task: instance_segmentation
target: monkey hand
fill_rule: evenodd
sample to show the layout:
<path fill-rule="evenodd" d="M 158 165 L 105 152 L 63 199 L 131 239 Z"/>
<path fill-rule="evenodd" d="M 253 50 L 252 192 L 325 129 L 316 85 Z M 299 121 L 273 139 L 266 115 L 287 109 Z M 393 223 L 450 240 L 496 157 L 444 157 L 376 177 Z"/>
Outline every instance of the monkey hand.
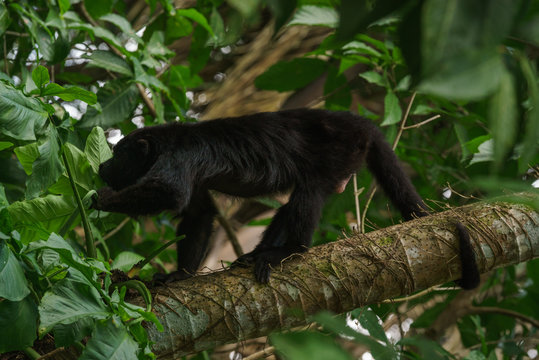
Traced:
<path fill-rule="evenodd" d="M 268 283 L 271 273 L 272 268 L 274 268 L 280 265 L 282 261 L 290 257 L 294 254 L 305 252 L 307 249 L 303 247 L 291 247 L 286 246 L 282 247 L 259 248 L 241 256 L 231 265 L 233 266 L 247 267 L 254 263 L 254 272 L 256 280 L 261 283 Z"/>
<path fill-rule="evenodd" d="M 112 198 L 115 192 L 112 188 L 108 187 L 104 187 L 99 189 L 91 196 L 92 203 L 89 207 L 93 209 L 107 211 L 108 202 L 110 198 Z"/>

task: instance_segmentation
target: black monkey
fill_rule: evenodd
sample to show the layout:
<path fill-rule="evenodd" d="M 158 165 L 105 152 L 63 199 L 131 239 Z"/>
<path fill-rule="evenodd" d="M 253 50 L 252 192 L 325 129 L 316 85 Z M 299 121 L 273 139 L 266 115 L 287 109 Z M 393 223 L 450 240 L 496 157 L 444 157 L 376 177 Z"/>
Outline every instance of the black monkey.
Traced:
<path fill-rule="evenodd" d="M 184 217 L 176 232 L 187 236 L 178 243 L 178 270 L 175 278 L 183 278 L 196 271 L 205 256 L 216 210 L 206 190 L 211 189 L 234 196 L 249 197 L 292 190 L 289 202 L 279 209 L 255 250 L 240 257 L 235 263 L 254 264 L 256 279 L 261 282 L 269 281 L 270 269 L 292 254 L 306 251 L 310 245 L 313 232 L 318 222 L 324 202 L 330 194 L 342 191 L 350 177 L 365 162 L 370 170 L 405 220 L 428 215 L 425 205 L 401 167 L 397 158 L 378 128 L 368 120 L 347 112 L 333 112 L 322 110 L 297 109 L 284 111 L 261 113 L 233 118 L 226 118 L 196 123 L 172 123 L 135 130 L 119 142 L 113 149 L 114 157 L 100 165 L 99 174 L 109 186 L 98 190 L 98 196 L 94 204 L 95 209 L 138 215 L 154 214 L 168 209 L 177 211 Z M 461 242 L 463 277 L 459 284 L 465 288 L 474 288 L 478 282 L 478 272 L 466 229 L 458 223 Z"/>

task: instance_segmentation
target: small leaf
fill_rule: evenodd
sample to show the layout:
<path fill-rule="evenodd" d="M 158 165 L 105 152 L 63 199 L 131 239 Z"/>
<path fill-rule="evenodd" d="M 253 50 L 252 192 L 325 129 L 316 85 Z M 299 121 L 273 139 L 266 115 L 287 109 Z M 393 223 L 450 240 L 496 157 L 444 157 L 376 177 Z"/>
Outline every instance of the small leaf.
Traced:
<path fill-rule="evenodd" d="M 110 81 L 102 88 L 100 88 L 97 94 L 98 100 L 101 107 L 101 113 L 94 108 L 89 108 L 86 113 L 77 124 L 78 127 L 88 129 L 98 126 L 107 129 L 127 119 L 135 108 L 138 99 L 139 93 L 135 84 L 129 83 L 122 81 Z"/>
<path fill-rule="evenodd" d="M 96 94 L 90 91 L 88 91 L 76 86 L 73 86 L 65 88 L 55 83 L 51 83 L 43 90 L 42 95 L 45 96 L 57 96 L 66 101 L 80 100 L 85 102 L 90 105 L 96 104 L 97 100 Z"/>
<path fill-rule="evenodd" d="M 86 141 L 84 152 L 93 170 L 97 174 L 99 169 L 99 165 L 112 157 L 112 152 L 107 142 L 106 137 L 102 128 L 97 126 L 93 128 Z"/>
<path fill-rule="evenodd" d="M 399 102 L 398 98 L 392 91 L 388 91 L 385 97 L 384 102 L 384 120 L 381 124 L 381 126 L 393 125 L 397 123 L 401 120 L 402 112 Z"/>
<path fill-rule="evenodd" d="M 0 141 L 0 151 L 1 151 L 5 149 L 9 148 L 14 145 L 12 142 L 2 141 Z"/>
<path fill-rule="evenodd" d="M 89 56 L 82 56 L 90 60 L 89 65 L 98 67 L 124 75 L 130 77 L 134 76 L 131 69 L 125 60 L 109 51 L 96 50 Z"/>
<path fill-rule="evenodd" d="M 332 28 L 336 28 L 338 24 L 339 20 L 339 16 L 336 10 L 330 7 L 323 7 L 311 5 L 304 5 L 299 8 L 296 12 L 291 20 L 288 25 L 297 25 L 324 26 Z"/>
<path fill-rule="evenodd" d="M 358 75 L 363 78 L 369 82 L 383 87 L 387 87 L 388 85 L 386 80 L 383 76 L 378 73 L 374 71 L 367 71 L 360 74 Z"/>
<path fill-rule="evenodd" d="M 38 147 L 39 156 L 32 165 L 32 175 L 27 179 L 26 186 L 26 197 L 29 199 L 35 198 L 45 191 L 49 186 L 55 183 L 63 172 L 63 166 L 60 160 L 60 150 L 58 133 L 55 127 L 50 125 L 45 135 L 39 140 Z"/>
<path fill-rule="evenodd" d="M 37 141 L 24 146 L 20 146 L 14 149 L 14 151 L 26 174 L 31 176 L 32 172 L 32 166 L 35 160 L 39 157 L 39 153 Z"/>
<path fill-rule="evenodd" d="M 255 84 L 259 89 L 270 90 L 275 90 L 280 92 L 289 91 L 305 87 L 324 73 L 327 68 L 327 63 L 321 60 L 309 58 L 297 58 L 291 61 L 282 61 L 272 66 L 265 72 L 255 79 Z"/>
<path fill-rule="evenodd" d="M 378 321 L 378 318 L 375 313 L 369 309 L 365 308 L 359 313 L 359 321 L 361 325 L 367 330 L 368 330 L 370 335 L 374 338 L 383 342 L 389 345 L 389 341 L 385 332 L 383 328 Z"/>
<path fill-rule="evenodd" d="M 255 12 L 258 8 L 260 1 L 261 0 L 227 0 L 228 4 L 240 12 L 244 19 L 248 19 L 252 17 Z"/>
<path fill-rule="evenodd" d="M 32 79 L 37 87 L 39 89 L 43 87 L 45 85 L 50 82 L 50 78 L 48 70 L 44 66 L 40 65 L 38 65 L 32 72 Z"/>
<path fill-rule="evenodd" d="M 208 23 L 206 18 L 198 11 L 194 8 L 189 8 L 187 9 L 178 9 L 176 13 L 178 15 L 183 16 L 192 20 L 196 22 L 205 29 L 206 29 L 211 36 L 215 36 L 212 29 Z"/>
<path fill-rule="evenodd" d="M 299 359 L 322 360 L 332 359 L 333 360 L 349 360 L 353 357 L 345 351 L 333 338 L 317 332 L 313 332 L 301 331 L 303 332 L 275 333 L 270 335 L 270 342 L 275 348 L 278 354 L 284 359 Z"/>
<path fill-rule="evenodd" d="M 111 269 L 119 269 L 124 272 L 128 272 L 133 266 L 142 260 L 144 260 L 144 257 L 138 254 L 131 252 L 127 251 L 123 251 L 117 255 L 112 264 Z"/>

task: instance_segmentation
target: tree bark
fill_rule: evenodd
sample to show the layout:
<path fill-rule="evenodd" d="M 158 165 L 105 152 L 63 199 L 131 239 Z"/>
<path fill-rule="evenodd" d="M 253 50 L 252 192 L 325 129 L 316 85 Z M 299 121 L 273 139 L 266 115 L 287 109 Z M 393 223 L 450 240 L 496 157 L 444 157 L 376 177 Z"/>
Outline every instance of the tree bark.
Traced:
<path fill-rule="evenodd" d="M 173 359 L 182 355 L 245 339 L 266 335 L 275 330 L 289 328 L 305 324 L 309 315 L 325 310 L 341 313 L 369 304 L 404 295 L 461 277 L 460 262 L 455 227 L 457 220 L 469 229 L 480 272 L 485 273 L 495 268 L 539 257 L 539 213 L 529 206 L 502 202 L 478 204 L 454 209 L 365 234 L 353 234 L 342 240 L 313 248 L 307 253 L 294 256 L 274 270 L 269 285 L 256 284 L 251 269 L 233 269 L 196 277 L 153 289 L 154 301 L 153 310 L 165 328 L 164 332 L 158 332 L 154 325 L 148 325 L 149 336 L 154 343 L 153 352 L 161 359 Z M 523 201 L 537 202 L 539 198 L 537 194 L 522 195 Z M 135 303 L 142 304 L 142 299 L 134 299 Z"/>

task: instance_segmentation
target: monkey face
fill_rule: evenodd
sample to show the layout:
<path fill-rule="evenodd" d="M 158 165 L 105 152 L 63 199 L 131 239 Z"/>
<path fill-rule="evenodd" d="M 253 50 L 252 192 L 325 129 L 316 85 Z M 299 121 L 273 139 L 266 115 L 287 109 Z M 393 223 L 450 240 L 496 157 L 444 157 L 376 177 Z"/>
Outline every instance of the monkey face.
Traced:
<path fill-rule="evenodd" d="M 151 139 L 143 138 L 134 132 L 121 140 L 113 149 L 113 157 L 100 165 L 99 170 L 100 177 L 111 187 L 115 190 L 119 190 L 135 183 L 149 170 L 155 160 L 154 151 L 152 144 Z"/>

